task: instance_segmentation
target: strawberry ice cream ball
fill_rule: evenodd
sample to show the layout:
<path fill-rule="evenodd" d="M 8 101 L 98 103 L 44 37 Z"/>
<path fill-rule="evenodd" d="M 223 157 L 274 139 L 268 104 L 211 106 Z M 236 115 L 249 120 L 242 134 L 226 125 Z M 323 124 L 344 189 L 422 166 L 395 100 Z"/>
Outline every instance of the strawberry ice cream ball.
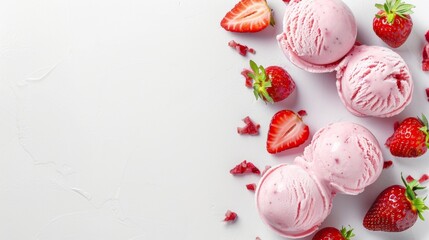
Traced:
<path fill-rule="evenodd" d="M 315 133 L 310 145 L 305 148 L 303 157 L 296 158 L 295 162 L 303 167 L 321 180 L 322 184 L 328 185 L 335 192 L 355 195 L 364 191 L 365 187 L 377 180 L 381 173 L 384 161 L 382 155 L 381 149 L 378 142 L 374 136 L 369 130 L 362 126 L 351 122 L 339 122 L 327 126 Z"/>
<path fill-rule="evenodd" d="M 368 46 L 363 45 L 355 47 L 339 65 L 337 71 L 337 88 L 339 96 L 346 107 L 352 114 L 362 117 L 368 116 L 379 117 L 390 117 L 398 114 L 404 110 L 407 105 L 411 102 L 414 86 L 411 74 L 407 65 L 400 55 L 388 48 L 376 46 Z"/>
<path fill-rule="evenodd" d="M 283 32 L 277 38 L 279 45 L 287 57 L 297 66 L 309 72 L 329 72 L 333 71 L 340 61 L 352 48 L 355 43 L 357 34 L 357 27 L 355 19 L 351 11 L 345 3 L 340 0 L 306 0 L 304 1 L 291 1 L 286 8 L 283 21 Z"/>
<path fill-rule="evenodd" d="M 256 203 L 258 211 L 264 223 L 283 237 L 292 238 L 301 238 L 309 235 L 315 232 L 330 212 L 332 207 L 332 195 L 320 182 L 300 166 L 294 165 L 281 164 L 268 170 L 263 176 L 258 185 L 256 193 Z"/>

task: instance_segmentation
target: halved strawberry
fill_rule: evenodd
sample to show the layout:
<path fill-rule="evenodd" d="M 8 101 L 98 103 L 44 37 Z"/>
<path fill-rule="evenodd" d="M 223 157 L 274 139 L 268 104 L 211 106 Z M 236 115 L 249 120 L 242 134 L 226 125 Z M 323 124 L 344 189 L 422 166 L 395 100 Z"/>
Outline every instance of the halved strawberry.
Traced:
<path fill-rule="evenodd" d="M 262 30 L 268 26 L 268 24 L 274 25 L 274 20 L 272 16 L 271 10 L 267 4 L 265 0 L 241 0 L 234 8 L 229 11 L 221 21 L 221 25 L 225 30 L 233 32 L 257 32 Z"/>
<path fill-rule="evenodd" d="M 307 125 L 303 122 L 301 117 L 292 111 L 288 110 L 281 110 L 274 115 L 271 121 L 269 129 L 266 147 L 268 152 L 273 154 L 292 148 L 297 147 L 302 144 L 308 139 L 309 135 L 309 129 Z"/>

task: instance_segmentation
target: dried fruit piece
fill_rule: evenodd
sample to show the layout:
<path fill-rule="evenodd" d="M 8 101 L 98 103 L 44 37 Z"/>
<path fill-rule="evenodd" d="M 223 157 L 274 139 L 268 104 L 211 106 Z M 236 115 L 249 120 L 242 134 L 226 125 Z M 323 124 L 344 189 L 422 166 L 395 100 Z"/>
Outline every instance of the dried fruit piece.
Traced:
<path fill-rule="evenodd" d="M 251 70 L 247 69 L 242 69 L 244 70 L 240 73 L 245 77 L 245 86 L 249 88 L 253 88 L 253 80 L 249 75 L 249 73 L 254 73 Z"/>
<path fill-rule="evenodd" d="M 246 187 L 249 191 L 255 191 L 256 189 L 256 184 L 254 183 L 250 183 L 252 184 L 247 184 Z"/>
<path fill-rule="evenodd" d="M 238 216 L 236 213 L 230 210 L 227 210 L 227 213 L 226 211 L 224 221 L 227 222 L 235 222 Z"/>
<path fill-rule="evenodd" d="M 425 182 L 429 180 L 429 175 L 427 174 L 423 174 L 419 179 L 418 181 L 420 184 Z"/>
<path fill-rule="evenodd" d="M 391 161 L 385 161 L 383 165 L 383 169 L 385 169 L 390 168 L 393 164 L 393 162 Z"/>
<path fill-rule="evenodd" d="M 237 127 L 237 131 L 239 134 L 246 135 L 257 135 L 259 134 L 259 130 L 260 126 L 259 124 L 255 124 L 248 115 L 243 120 L 246 125 L 247 126 L 240 128 L 242 127 Z"/>
<path fill-rule="evenodd" d="M 233 40 L 231 40 L 228 44 L 228 45 L 236 50 L 240 55 L 245 56 L 247 55 L 247 52 L 249 52 L 253 54 L 255 54 L 255 50 L 245 45 L 238 43 Z"/>
<path fill-rule="evenodd" d="M 429 43 L 428 43 L 424 46 L 422 54 L 423 61 L 422 59 L 422 70 L 425 71 L 429 71 Z"/>
<path fill-rule="evenodd" d="M 307 112 L 304 110 L 299 110 L 297 113 L 300 117 L 307 116 Z"/>
<path fill-rule="evenodd" d="M 244 161 L 237 165 L 232 169 L 230 171 L 231 174 L 236 175 L 244 174 L 249 173 L 253 173 L 258 175 L 260 174 L 260 170 L 252 163 L 245 160 Z"/>

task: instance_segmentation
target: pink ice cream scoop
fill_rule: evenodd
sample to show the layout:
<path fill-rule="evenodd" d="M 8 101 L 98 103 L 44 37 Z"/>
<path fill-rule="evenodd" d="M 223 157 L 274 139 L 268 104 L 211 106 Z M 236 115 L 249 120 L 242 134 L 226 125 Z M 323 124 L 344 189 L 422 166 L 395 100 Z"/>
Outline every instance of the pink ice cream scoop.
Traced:
<path fill-rule="evenodd" d="M 324 184 L 329 185 L 331 189 L 336 192 L 354 195 L 363 192 L 365 187 L 373 183 L 379 176 L 383 168 L 384 161 L 379 143 L 370 131 L 360 125 L 349 122 L 340 122 L 328 126 L 318 131 L 313 137 L 311 144 L 304 149 L 304 158 L 297 158 L 295 162 L 304 167 L 321 179 Z"/>
<path fill-rule="evenodd" d="M 315 232 L 331 211 L 333 197 L 338 193 L 355 195 L 363 191 L 365 187 L 373 183 L 380 175 L 383 168 L 383 159 L 379 144 L 371 132 L 362 126 L 351 122 L 342 122 L 332 124 L 318 131 L 313 138 L 311 144 L 306 148 L 302 157 L 297 157 L 294 164 L 282 164 L 272 168 L 264 174 L 258 185 L 256 192 L 256 203 L 259 214 L 264 222 L 283 237 L 292 238 L 302 238 Z"/>
<path fill-rule="evenodd" d="M 356 116 L 390 117 L 399 114 L 411 102 L 414 84 L 408 67 L 402 57 L 393 51 L 385 47 L 360 45 L 355 47 L 344 59 L 339 65 L 337 69 L 337 90 L 342 101 L 348 110 Z"/>
<path fill-rule="evenodd" d="M 355 19 L 350 9 L 340 0 L 302 0 L 300 1 L 291 1 L 287 7 L 284 15 L 283 24 L 283 33 L 277 36 L 278 43 L 286 56 L 297 66 L 309 72 L 332 72 L 339 63 L 339 62 L 352 48 L 355 43 L 357 34 L 357 27 Z"/>
<path fill-rule="evenodd" d="M 319 226 L 331 211 L 332 196 L 328 190 L 321 184 L 317 178 L 313 178 L 306 170 L 297 165 L 290 165 L 282 164 L 268 170 L 259 184 L 256 194 L 256 202 L 261 218 L 265 223 L 282 236 L 290 238 L 299 238 L 307 236 L 317 230 Z"/>

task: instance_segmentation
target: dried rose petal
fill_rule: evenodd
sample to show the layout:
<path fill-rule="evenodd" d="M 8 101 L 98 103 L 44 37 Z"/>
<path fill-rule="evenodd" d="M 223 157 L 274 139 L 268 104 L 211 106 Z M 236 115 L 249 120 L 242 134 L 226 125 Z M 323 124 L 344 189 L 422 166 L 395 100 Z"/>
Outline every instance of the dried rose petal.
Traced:
<path fill-rule="evenodd" d="M 409 175 L 406 177 L 406 181 L 409 183 L 415 180 L 411 175 Z"/>
<path fill-rule="evenodd" d="M 304 110 L 299 110 L 297 113 L 300 117 L 307 116 L 307 112 Z"/>
<path fill-rule="evenodd" d="M 244 161 L 237 165 L 232 169 L 230 171 L 231 174 L 236 175 L 248 173 L 253 173 L 258 175 L 260 174 L 260 170 L 252 163 L 245 160 Z"/>
<path fill-rule="evenodd" d="M 418 182 L 421 183 L 423 183 L 429 180 L 429 175 L 428 174 L 424 174 L 419 178 Z"/>
<path fill-rule="evenodd" d="M 254 183 L 250 183 L 252 184 L 248 184 L 247 183 L 246 188 L 251 191 L 255 191 L 256 189 L 256 184 Z"/>
<path fill-rule="evenodd" d="M 425 33 L 425 38 L 428 43 L 429 41 L 429 31 L 427 31 L 426 35 Z"/>
<path fill-rule="evenodd" d="M 227 211 L 225 214 L 225 216 L 224 221 L 227 222 L 235 222 L 235 220 L 236 220 L 238 216 L 235 212 L 228 210 Z"/>
<path fill-rule="evenodd" d="M 393 164 L 393 162 L 391 161 L 385 161 L 383 165 L 383 169 L 385 169 L 390 168 Z"/>
<path fill-rule="evenodd" d="M 245 135 L 257 135 L 259 134 L 259 130 L 260 126 L 259 124 L 255 124 L 248 115 L 243 120 L 246 125 L 246 126 L 242 128 L 238 127 L 237 128 L 237 132 L 240 134 Z"/>
<path fill-rule="evenodd" d="M 263 175 L 272 167 L 270 165 L 266 165 L 264 170 L 263 171 L 261 175 Z"/>
<path fill-rule="evenodd" d="M 253 86 L 253 79 L 247 75 L 249 74 L 247 73 L 252 73 L 254 72 L 248 69 L 242 69 L 244 70 L 240 73 L 245 77 L 245 86 L 249 88 L 252 88 Z"/>
<path fill-rule="evenodd" d="M 231 40 L 228 44 L 228 45 L 236 50 L 240 55 L 245 56 L 247 55 L 247 52 L 249 52 L 253 54 L 255 53 L 255 50 L 245 45 L 243 45 L 234 41 L 235 40 Z"/>

